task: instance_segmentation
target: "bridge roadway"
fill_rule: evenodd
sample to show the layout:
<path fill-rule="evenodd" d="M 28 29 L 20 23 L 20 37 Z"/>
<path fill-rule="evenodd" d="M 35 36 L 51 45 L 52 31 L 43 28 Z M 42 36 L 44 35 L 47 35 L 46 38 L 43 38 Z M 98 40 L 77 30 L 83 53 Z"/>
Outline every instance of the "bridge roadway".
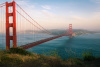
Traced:
<path fill-rule="evenodd" d="M 24 45 L 18 47 L 21 47 L 22 49 L 26 49 L 31 48 L 38 45 L 46 42 L 57 38 L 65 36 L 70 36 L 67 34 L 63 34 L 65 35 L 60 35 L 53 37 L 52 37 L 45 39 L 41 40 L 31 43 Z"/>

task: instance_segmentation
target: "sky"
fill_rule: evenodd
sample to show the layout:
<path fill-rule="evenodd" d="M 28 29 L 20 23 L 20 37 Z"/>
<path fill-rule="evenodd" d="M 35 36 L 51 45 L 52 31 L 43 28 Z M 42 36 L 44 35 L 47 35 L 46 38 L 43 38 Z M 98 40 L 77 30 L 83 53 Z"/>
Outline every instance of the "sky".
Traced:
<path fill-rule="evenodd" d="M 67 29 L 70 23 L 71 24 L 73 25 L 73 29 L 82 29 L 94 31 L 97 30 L 95 31 L 100 31 L 100 0 L 15 0 L 29 15 L 45 28 L 48 29 Z M 0 3 L 3 3 L 7 1 L 10 2 L 13 0 L 0 0 Z"/>

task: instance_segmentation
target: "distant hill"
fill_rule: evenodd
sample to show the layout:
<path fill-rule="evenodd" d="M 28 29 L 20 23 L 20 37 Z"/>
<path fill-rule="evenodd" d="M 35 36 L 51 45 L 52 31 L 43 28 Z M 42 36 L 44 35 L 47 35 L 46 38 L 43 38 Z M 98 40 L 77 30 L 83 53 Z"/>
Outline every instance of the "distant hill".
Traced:
<path fill-rule="evenodd" d="M 76 35 L 87 34 L 89 34 L 100 33 L 100 31 L 91 31 L 80 29 L 73 29 L 73 33 L 76 33 Z M 65 30 L 54 29 L 50 30 L 49 31 L 55 35 L 65 34 L 69 31 Z M 47 34 L 47 32 L 41 31 L 36 31 L 35 29 L 35 33 L 42 33 L 45 34 L 43 33 Z M 33 30 L 27 30 L 26 33 L 33 33 Z"/>
<path fill-rule="evenodd" d="M 91 31 L 79 29 L 74 29 L 73 31 L 76 35 L 80 35 L 89 34 L 94 34 L 99 32 L 96 31 Z"/>
<path fill-rule="evenodd" d="M 72 30 L 74 34 L 75 32 L 77 36 L 78 35 L 85 34 L 90 34 L 99 33 L 99 31 L 91 31 L 80 29 L 74 29 Z M 56 30 L 50 30 L 51 32 L 58 35 L 59 34 L 65 34 L 69 31 L 63 30 L 58 30 L 54 29 Z"/>

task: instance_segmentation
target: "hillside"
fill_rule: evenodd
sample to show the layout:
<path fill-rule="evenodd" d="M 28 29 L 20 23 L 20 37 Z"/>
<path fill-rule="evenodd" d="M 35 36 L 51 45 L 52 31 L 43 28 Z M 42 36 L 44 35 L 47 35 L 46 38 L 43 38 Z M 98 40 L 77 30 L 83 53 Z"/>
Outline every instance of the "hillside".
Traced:
<path fill-rule="evenodd" d="M 10 51 L 0 51 L 0 67 L 100 67 L 100 63 L 99 65 L 100 59 L 94 59 L 93 57 L 89 56 L 88 57 L 88 59 L 85 58 L 84 60 L 76 58 L 72 59 L 73 58 L 66 59 L 68 60 L 63 60 L 60 58 L 49 56 L 40 55 L 40 54 L 31 53 L 25 50 L 18 48 L 14 48 L 16 49 L 11 48 Z M 89 59 L 89 57 L 91 57 L 91 59 Z"/>
<path fill-rule="evenodd" d="M 90 34 L 99 33 L 99 31 L 91 31 L 80 29 L 74 29 L 72 30 L 74 34 L 75 33 L 77 35 Z M 54 29 L 56 30 L 49 30 L 53 33 L 59 35 L 60 34 L 64 34 L 65 32 L 65 34 L 69 31 L 63 30 L 58 30 Z"/>
<path fill-rule="evenodd" d="M 76 35 L 89 34 L 100 33 L 100 31 L 91 31 L 80 29 L 74 29 L 72 30 L 75 34 L 76 32 Z M 61 30 L 57 29 L 48 30 L 51 32 L 55 35 L 65 34 L 69 31 L 67 30 Z M 42 34 L 47 34 L 47 32 L 41 31 L 37 31 L 35 30 L 36 35 L 37 33 Z M 28 30 L 24 33 L 33 33 L 33 31 L 32 30 Z"/>

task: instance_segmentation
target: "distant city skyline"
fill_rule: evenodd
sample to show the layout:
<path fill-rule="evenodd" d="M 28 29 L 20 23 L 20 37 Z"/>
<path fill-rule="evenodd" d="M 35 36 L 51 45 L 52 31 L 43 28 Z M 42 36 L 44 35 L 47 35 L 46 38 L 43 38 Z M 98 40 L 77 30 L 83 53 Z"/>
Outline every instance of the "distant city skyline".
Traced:
<path fill-rule="evenodd" d="M 15 0 L 29 15 L 45 28 L 50 29 L 65 29 L 65 28 L 67 29 L 70 23 L 71 24 L 72 24 L 74 29 L 79 29 L 92 30 L 92 31 L 96 30 L 100 31 L 100 0 Z M 0 3 L 3 3 L 7 1 L 10 2 L 14 0 L 0 0 Z"/>

